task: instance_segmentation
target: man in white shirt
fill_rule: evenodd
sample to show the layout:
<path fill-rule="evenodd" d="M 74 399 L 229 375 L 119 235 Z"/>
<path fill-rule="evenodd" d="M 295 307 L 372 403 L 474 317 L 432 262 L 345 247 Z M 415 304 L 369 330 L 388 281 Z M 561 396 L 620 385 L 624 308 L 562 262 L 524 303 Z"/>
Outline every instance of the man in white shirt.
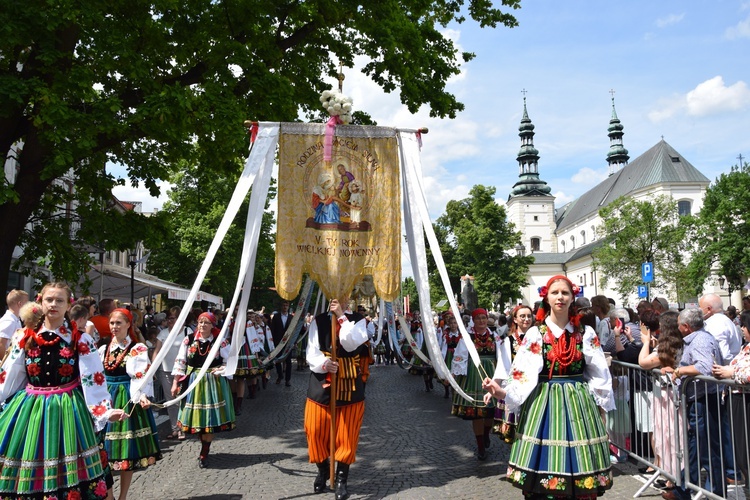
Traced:
<path fill-rule="evenodd" d="M 29 298 L 28 293 L 22 290 L 14 290 L 9 292 L 6 298 L 8 309 L 4 315 L 0 319 L 0 360 L 4 356 L 13 335 L 17 329 L 22 328 L 22 323 L 18 315 L 21 307 L 28 302 Z"/>

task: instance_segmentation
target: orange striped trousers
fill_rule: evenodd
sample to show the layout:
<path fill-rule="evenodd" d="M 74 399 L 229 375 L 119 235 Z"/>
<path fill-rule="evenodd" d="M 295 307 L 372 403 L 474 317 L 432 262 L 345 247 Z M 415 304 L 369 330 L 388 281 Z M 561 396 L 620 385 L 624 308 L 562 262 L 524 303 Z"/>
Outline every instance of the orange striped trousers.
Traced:
<path fill-rule="evenodd" d="M 336 438 L 335 461 L 350 464 L 354 463 L 364 412 L 364 401 L 336 407 Z M 309 463 L 320 463 L 330 456 L 330 407 L 307 399 L 305 408 L 304 425 L 308 443 Z"/>

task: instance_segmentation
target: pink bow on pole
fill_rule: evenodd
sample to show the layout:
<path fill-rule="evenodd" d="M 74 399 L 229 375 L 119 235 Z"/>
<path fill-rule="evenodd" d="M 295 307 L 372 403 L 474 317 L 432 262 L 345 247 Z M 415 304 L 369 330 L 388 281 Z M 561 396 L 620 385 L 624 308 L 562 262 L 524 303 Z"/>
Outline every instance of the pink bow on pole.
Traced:
<path fill-rule="evenodd" d="M 324 141 L 324 151 L 323 153 L 325 162 L 330 162 L 332 157 L 332 144 L 336 125 L 343 123 L 339 116 L 331 116 L 329 120 L 327 121 L 326 126 Z"/>

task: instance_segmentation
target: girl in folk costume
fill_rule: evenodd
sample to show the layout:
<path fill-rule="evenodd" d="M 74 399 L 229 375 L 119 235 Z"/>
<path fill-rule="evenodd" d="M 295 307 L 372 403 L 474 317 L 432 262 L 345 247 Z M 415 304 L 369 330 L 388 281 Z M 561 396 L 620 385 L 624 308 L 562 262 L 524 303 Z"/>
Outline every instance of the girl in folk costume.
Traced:
<path fill-rule="evenodd" d="M 255 321 L 254 325 L 256 330 L 256 333 L 261 341 L 264 352 L 270 354 L 275 348 L 272 333 L 269 326 L 270 320 L 267 320 L 264 315 L 258 314 L 254 314 Z M 271 373 L 268 369 L 264 369 L 265 372 L 261 378 L 263 390 L 267 388 L 268 381 L 271 377 Z"/>
<path fill-rule="evenodd" d="M 117 308 L 109 315 L 109 323 L 112 339 L 108 344 L 99 348 L 99 355 L 103 363 L 108 388 L 114 407 L 125 411 L 132 407 L 130 418 L 125 421 L 109 422 L 104 432 L 104 443 L 112 470 L 120 470 L 120 500 L 125 500 L 130 486 L 134 469 L 147 467 L 154 464 L 161 456 L 156 425 L 152 412 L 148 409 L 150 405 L 149 396 L 153 397 L 153 384 L 150 379 L 138 392 L 134 387 L 135 382 L 141 380 L 150 367 L 147 347 L 142 343 L 137 342 L 131 312 L 126 309 Z"/>
<path fill-rule="evenodd" d="M 530 306 L 519 304 L 513 310 L 511 314 L 511 322 L 508 338 L 510 342 L 510 351 L 511 361 L 513 361 L 519 351 L 525 337 L 526 333 L 531 327 L 533 323 L 533 312 Z M 514 439 L 517 416 L 516 412 L 509 412 L 503 403 L 502 414 L 499 421 L 497 417 L 493 428 L 493 432 L 499 435 L 505 442 L 511 443 Z M 496 372 L 493 376 L 493 379 L 504 380 L 509 372 L 501 373 Z"/>
<path fill-rule="evenodd" d="M 239 416 L 241 413 L 242 400 L 244 396 L 246 380 L 250 387 L 250 399 L 254 399 L 257 389 L 259 376 L 263 377 L 265 371 L 262 367 L 259 357 L 261 355 L 265 357 L 266 353 L 263 350 L 263 340 L 259 334 L 254 323 L 255 319 L 252 315 L 246 323 L 244 340 L 239 353 L 237 367 L 234 376 L 237 381 L 237 398 L 235 402 L 235 414 Z"/>
<path fill-rule="evenodd" d="M 412 366 L 408 372 L 415 375 L 422 375 L 424 380 L 426 392 L 430 392 L 433 387 L 434 368 L 430 365 L 421 359 L 418 355 L 414 354 Z M 418 318 L 411 322 L 411 334 L 414 341 L 413 349 L 418 350 L 427 357 L 429 358 L 424 331 L 421 323 Z"/>
<path fill-rule="evenodd" d="M 461 335 L 458 329 L 458 324 L 454 315 L 450 313 L 446 313 L 446 320 L 439 341 L 441 352 L 449 371 L 451 370 L 452 362 L 454 356 L 454 352 L 458 344 L 461 339 Z M 445 391 L 444 398 L 448 399 L 450 392 L 450 384 L 446 379 L 443 383 Z"/>
<path fill-rule="evenodd" d="M 102 429 L 108 421 L 122 421 L 128 416 L 121 410 L 112 408 L 101 361 L 97 354 L 93 340 L 89 335 L 74 328 L 66 316 L 72 295 L 68 286 L 61 283 L 46 284 L 40 293 L 43 317 L 35 327 L 17 331 L 13 337 L 9 355 L 0 369 L 0 402 L 12 397 L 0 415 L 0 497 L 17 499 L 104 499 L 110 493 L 105 479 L 106 455 L 100 450 L 95 431 Z"/>
<path fill-rule="evenodd" d="M 479 460 L 485 460 L 487 456 L 486 448 L 490 445 L 490 433 L 493 423 L 493 418 L 495 405 L 492 401 L 482 402 L 483 395 L 482 386 L 483 373 L 494 373 L 497 359 L 495 338 L 487 325 L 488 315 L 486 309 L 478 308 L 472 312 L 474 326 L 469 331 L 471 339 L 478 352 L 484 372 L 480 372 L 474 364 L 470 362 L 468 349 L 462 337 L 455 350 L 451 365 L 451 373 L 456 377 L 456 381 L 464 392 L 476 401 L 467 401 L 458 393 L 454 394 L 451 414 L 463 419 L 472 421 L 474 433 L 476 438 Z"/>
<path fill-rule="evenodd" d="M 222 371 L 230 352 L 230 344 L 226 341 L 222 341 L 218 355 L 211 361 L 209 369 L 193 390 L 182 401 L 178 420 L 184 433 L 199 435 L 202 444 L 198 461 L 199 467 L 204 468 L 207 464 L 207 459 L 214 433 L 233 430 L 235 426 L 235 416 L 230 386 Z M 196 332 L 185 338 L 175 361 L 173 372 L 175 376 L 171 391 L 174 397 L 182 390 L 179 383 L 183 381 L 183 387 L 187 388 L 196 379 L 214 344 L 219 331 L 216 327 L 216 317 L 211 313 L 205 312 L 199 315 Z"/>
<path fill-rule="evenodd" d="M 611 379 L 604 353 L 593 329 L 581 325 L 574 309 L 574 297 L 578 288 L 566 276 L 555 276 L 539 291 L 544 303 L 537 318 L 543 323 L 527 331 L 514 360 L 507 385 L 502 389 L 500 381 L 485 379 L 483 386 L 490 392 L 484 399 L 503 398 L 510 411 L 520 412 L 515 441 L 512 446 L 507 473 L 508 481 L 523 490 L 525 498 L 596 498 L 612 486 L 612 478 L 607 435 L 602 415 L 614 407 Z"/>

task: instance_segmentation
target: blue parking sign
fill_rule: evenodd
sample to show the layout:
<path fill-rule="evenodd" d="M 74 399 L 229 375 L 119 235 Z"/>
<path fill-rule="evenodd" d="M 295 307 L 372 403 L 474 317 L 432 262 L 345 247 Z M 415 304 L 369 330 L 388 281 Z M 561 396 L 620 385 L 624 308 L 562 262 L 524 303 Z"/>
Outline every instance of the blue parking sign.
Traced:
<path fill-rule="evenodd" d="M 642 280 L 646 283 L 652 282 L 654 278 L 653 273 L 654 272 L 653 263 L 649 262 L 642 263 Z"/>
<path fill-rule="evenodd" d="M 643 285 L 639 285 L 641 286 L 638 286 L 638 297 L 641 298 L 647 298 L 648 296 L 648 291 L 647 286 Z"/>

